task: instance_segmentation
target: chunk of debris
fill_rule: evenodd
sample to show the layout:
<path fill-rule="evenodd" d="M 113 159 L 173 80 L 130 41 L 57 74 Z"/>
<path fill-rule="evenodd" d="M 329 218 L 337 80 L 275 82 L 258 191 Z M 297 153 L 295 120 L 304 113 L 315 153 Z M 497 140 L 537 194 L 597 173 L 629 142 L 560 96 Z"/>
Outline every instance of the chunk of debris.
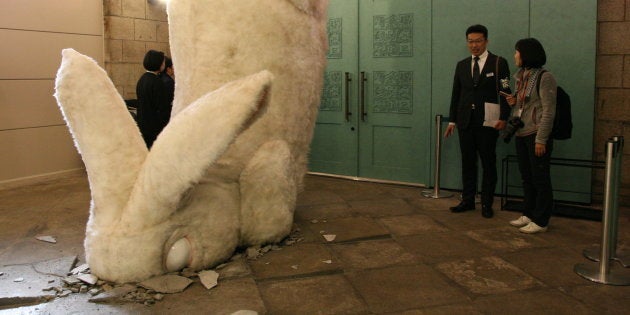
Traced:
<path fill-rule="evenodd" d="M 218 273 L 212 270 L 204 270 L 198 274 L 199 277 L 201 282 L 206 289 L 210 289 L 216 286 L 218 282 L 217 282 L 219 275 Z"/>
<path fill-rule="evenodd" d="M 70 286 L 72 286 L 80 283 L 82 281 L 77 278 L 78 277 L 73 276 L 69 276 L 62 279 L 62 281 L 66 284 Z"/>
<path fill-rule="evenodd" d="M 46 236 L 37 236 L 36 239 L 42 241 L 50 243 L 57 243 L 56 237 L 48 235 Z"/>
<path fill-rule="evenodd" d="M 315 224 L 319 222 L 317 219 L 314 219 L 310 221 L 311 223 Z"/>
<path fill-rule="evenodd" d="M 139 283 L 140 286 L 149 289 L 153 290 L 160 293 L 176 293 L 181 292 L 189 286 L 193 281 L 188 278 L 175 275 L 165 275 L 152 278 Z"/>
<path fill-rule="evenodd" d="M 299 265 L 292 265 L 291 268 L 297 270 L 299 267 Z"/>
<path fill-rule="evenodd" d="M 88 268 L 89 270 L 89 266 L 86 262 L 85 264 L 80 265 L 71 270 L 70 273 L 71 274 L 75 275 L 81 273 L 85 272 Z"/>
<path fill-rule="evenodd" d="M 239 310 L 235 312 L 230 314 L 231 315 L 258 315 L 259 313 L 255 311 L 251 310 Z"/>
<path fill-rule="evenodd" d="M 251 247 L 247 248 L 246 253 L 247 260 L 248 259 L 256 259 L 260 254 L 260 247 L 256 246 Z"/>
<path fill-rule="evenodd" d="M 102 303 L 113 302 L 117 302 L 122 301 L 124 296 L 131 292 L 136 290 L 137 288 L 136 286 L 128 284 L 123 285 L 97 295 L 93 297 L 88 300 L 89 302 Z"/>
<path fill-rule="evenodd" d="M 3 276 L 4 274 L 4 272 L 0 272 L 0 276 Z"/>
<path fill-rule="evenodd" d="M 192 268 L 184 268 L 179 274 L 180 276 L 190 278 L 198 275 L 197 274 Z"/>
<path fill-rule="evenodd" d="M 327 264 L 331 264 L 332 262 L 332 260 L 323 260 L 322 262 L 326 263 Z"/>
<path fill-rule="evenodd" d="M 91 294 L 89 295 L 94 296 L 100 293 L 102 291 L 98 288 L 93 288 L 89 290 L 88 289 L 88 294 Z"/>
<path fill-rule="evenodd" d="M 333 240 L 337 237 L 336 236 L 335 234 L 324 234 L 323 236 L 326 240 L 326 241 L 330 242 L 335 241 Z"/>
<path fill-rule="evenodd" d="M 13 282 L 23 282 L 24 280 L 24 278 L 22 277 L 20 277 L 15 279 L 14 278 Z"/>
<path fill-rule="evenodd" d="M 78 279 L 86 283 L 91 285 L 95 285 L 97 283 L 98 279 L 95 275 L 89 274 L 81 274 L 77 276 L 77 280 Z"/>

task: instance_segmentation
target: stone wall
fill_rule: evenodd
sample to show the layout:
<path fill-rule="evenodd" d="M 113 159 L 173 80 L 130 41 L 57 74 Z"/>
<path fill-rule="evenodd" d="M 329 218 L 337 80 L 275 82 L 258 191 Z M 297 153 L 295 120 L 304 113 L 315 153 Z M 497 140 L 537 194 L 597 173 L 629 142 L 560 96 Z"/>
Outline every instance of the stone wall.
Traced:
<path fill-rule="evenodd" d="M 630 146 L 628 146 L 630 139 L 630 0 L 598 0 L 598 32 L 597 55 L 596 89 L 594 151 L 593 158 L 599 160 L 605 160 L 605 144 L 608 137 L 615 135 L 623 135 L 626 142 L 623 160 L 623 166 L 622 183 L 620 191 L 620 203 L 624 205 L 630 205 Z M 602 192 L 604 177 L 603 170 L 595 172 L 593 183 L 593 192 Z M 596 200 L 602 196 L 595 196 Z"/>
<path fill-rule="evenodd" d="M 120 93 L 124 99 L 136 99 L 135 87 L 137 82 L 144 71 L 142 64 L 143 59 L 146 52 L 152 49 L 162 51 L 170 56 L 167 17 L 164 2 L 157 0 L 104 0 L 105 54 L 105 68 Z"/>

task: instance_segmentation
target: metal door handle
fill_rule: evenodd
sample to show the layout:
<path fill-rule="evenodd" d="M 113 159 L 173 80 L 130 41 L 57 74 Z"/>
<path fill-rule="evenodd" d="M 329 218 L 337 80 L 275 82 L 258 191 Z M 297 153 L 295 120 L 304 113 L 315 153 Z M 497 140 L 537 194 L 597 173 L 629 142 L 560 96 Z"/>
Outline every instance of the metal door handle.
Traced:
<path fill-rule="evenodd" d="M 360 71 L 360 95 L 361 103 L 360 101 L 361 120 L 365 122 L 365 116 L 367 116 L 367 114 L 365 111 L 365 81 L 367 81 L 367 79 L 364 71 Z"/>
<path fill-rule="evenodd" d="M 348 123 L 350 120 L 350 116 L 353 114 L 350 112 L 349 97 L 349 88 L 350 82 L 353 80 L 350 78 L 350 74 L 349 72 L 345 72 L 345 119 Z"/>

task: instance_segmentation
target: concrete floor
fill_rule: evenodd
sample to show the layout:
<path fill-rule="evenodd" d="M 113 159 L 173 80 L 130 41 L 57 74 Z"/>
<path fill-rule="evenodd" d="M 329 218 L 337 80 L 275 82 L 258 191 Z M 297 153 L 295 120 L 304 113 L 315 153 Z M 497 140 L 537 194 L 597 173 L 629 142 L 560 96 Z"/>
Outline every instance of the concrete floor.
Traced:
<path fill-rule="evenodd" d="M 74 254 L 83 262 L 83 240 L 90 196 L 86 177 L 78 174 L 37 184 L 0 190 L 0 314 L 230 314 L 239 310 L 252 310 L 262 314 L 630 314 L 630 286 L 609 286 L 588 281 L 573 272 L 575 264 L 588 262 L 582 255 L 583 249 L 600 243 L 601 223 L 553 216 L 548 233 L 524 236 L 506 222 L 519 216 L 516 212 L 497 211 L 492 219 L 483 219 L 479 210 L 454 215 L 447 209 L 458 202 L 455 198 L 434 200 L 421 197 L 419 188 L 359 182 L 312 176 L 307 176 L 305 190 L 299 197 L 294 219 L 303 241 L 267 253 L 255 260 L 238 259 L 233 262 L 239 271 L 221 277 L 218 286 L 208 291 L 197 280 L 182 293 L 169 294 L 161 301 L 149 306 L 137 303 L 108 304 L 88 302 L 90 294 L 78 293 L 41 303 L 35 302 L 47 293 L 41 289 L 61 281 L 50 269 Z M 619 246 L 629 239 L 628 216 L 619 219 Z M 57 241 L 56 245 L 36 240 L 40 235 L 54 235 Z M 614 271 L 630 276 L 630 270 L 615 265 Z M 334 241 L 327 242 L 321 234 L 336 234 Z"/>

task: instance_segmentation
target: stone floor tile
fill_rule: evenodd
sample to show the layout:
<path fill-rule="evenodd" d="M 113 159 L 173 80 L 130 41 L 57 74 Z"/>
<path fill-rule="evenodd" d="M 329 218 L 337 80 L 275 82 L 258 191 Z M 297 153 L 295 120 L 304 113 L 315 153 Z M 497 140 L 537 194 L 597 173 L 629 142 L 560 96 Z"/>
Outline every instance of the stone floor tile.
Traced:
<path fill-rule="evenodd" d="M 338 203 L 322 205 L 316 205 L 300 206 L 296 208 L 295 213 L 295 221 L 310 221 L 315 220 L 319 221 L 328 219 L 353 216 L 353 213 L 351 208 L 347 203 L 343 202 L 342 203 Z"/>
<path fill-rule="evenodd" d="M 331 247 L 335 253 L 340 259 L 344 269 L 365 269 L 383 267 L 394 265 L 404 265 L 413 264 L 417 262 L 415 257 L 399 245 L 394 240 L 373 240 L 367 241 L 349 243 L 332 245 Z"/>
<path fill-rule="evenodd" d="M 299 243 L 295 245 L 285 247 L 277 251 L 271 251 L 255 260 L 250 260 L 249 264 L 256 279 L 260 279 L 290 277 L 327 273 L 340 272 L 340 264 L 325 245 L 313 243 Z"/>
<path fill-rule="evenodd" d="M 564 248 L 547 248 L 543 249 L 526 250 L 503 254 L 502 258 L 540 281 L 551 287 L 560 287 L 585 284 L 588 280 L 586 280 L 573 271 L 575 264 L 579 263 L 586 262 L 586 259 L 578 253 L 572 250 Z"/>
<path fill-rule="evenodd" d="M 414 209 L 404 199 L 396 198 L 383 198 L 376 200 L 371 200 L 349 201 L 350 205 L 353 209 L 354 214 L 373 217 L 379 217 L 401 215 L 411 214 L 414 213 Z"/>
<path fill-rule="evenodd" d="M 264 281 L 259 284 L 259 289 L 266 306 L 269 314 L 287 315 L 302 314 L 366 314 L 367 309 L 365 304 L 357 294 L 346 278 L 342 275 L 328 275 L 324 276 L 276 281 Z"/>
<path fill-rule="evenodd" d="M 525 249 L 533 248 L 550 247 L 551 245 L 544 237 L 552 232 L 534 235 L 521 233 L 517 228 L 505 226 L 491 229 L 475 230 L 466 232 L 466 235 L 471 238 L 494 250 L 501 251 L 519 251 Z"/>
<path fill-rule="evenodd" d="M 436 266 L 438 270 L 473 294 L 480 294 L 484 295 L 495 294 L 500 294 L 515 291 L 543 287 L 542 283 L 513 265 L 498 257 L 492 256 L 486 257 L 474 258 L 449 262 L 441 263 Z"/>
<path fill-rule="evenodd" d="M 54 275 L 61 277 L 67 276 L 70 271 L 74 268 L 78 260 L 76 255 L 72 256 L 68 256 L 50 260 L 36 263 L 32 265 L 35 271 L 41 274 Z"/>
<path fill-rule="evenodd" d="M 449 230 L 442 225 L 435 222 L 430 216 L 424 215 L 403 215 L 401 216 L 396 216 L 381 218 L 379 219 L 392 234 L 398 236 L 404 236 L 418 234 L 428 232 L 445 232 Z"/>
<path fill-rule="evenodd" d="M 476 308 L 487 314 L 571 314 L 573 315 L 602 314 L 587 306 L 580 301 L 554 289 L 546 289 L 542 290 L 525 292 L 516 292 L 504 295 L 497 295 L 480 297 L 473 302 Z"/>
<path fill-rule="evenodd" d="M 218 286 L 208 290 L 199 283 L 197 281 L 182 293 L 165 295 L 163 302 L 157 303 L 151 307 L 153 314 L 173 314 L 177 315 L 186 314 L 223 314 L 228 315 L 239 310 L 252 310 L 262 314 L 266 314 L 266 309 L 255 282 L 250 278 L 243 278 L 241 279 L 236 279 L 220 281 Z"/>
<path fill-rule="evenodd" d="M 388 313 L 384 315 L 450 315 L 457 314 L 476 315 L 480 315 L 485 314 L 475 308 L 473 305 L 467 304 L 451 304 L 453 305 L 448 305 L 432 307 L 429 307 L 421 309 L 405 310 L 407 311 Z"/>
<path fill-rule="evenodd" d="M 326 190 L 306 190 L 298 194 L 297 205 L 298 207 L 307 206 L 328 204 L 335 203 L 341 203 L 345 201 L 338 195 L 334 192 Z"/>
<path fill-rule="evenodd" d="M 103 314 L 129 315 L 134 315 L 155 314 L 153 306 L 147 306 L 137 303 L 113 304 L 92 303 L 87 300 L 92 297 L 88 294 L 72 294 L 66 297 L 54 299 L 49 302 L 35 305 L 18 307 L 6 310 L 6 314 L 0 306 L 0 314 L 3 315 L 23 314 L 34 315 L 46 314 L 46 315 L 69 314 L 91 314 L 99 315 Z M 171 312 L 170 314 L 180 314 L 176 312 Z M 168 314 L 170 313 L 160 313 L 163 314 Z"/>
<path fill-rule="evenodd" d="M 421 193 L 426 190 L 432 190 L 425 188 L 421 188 L 417 190 L 417 193 L 406 196 L 407 201 L 413 206 L 420 211 L 435 212 L 439 212 L 450 213 L 449 208 L 459 203 L 459 200 L 454 197 L 437 199 L 424 197 Z M 460 193 L 454 193 L 454 196 L 458 194 Z"/>
<path fill-rule="evenodd" d="M 613 286 L 589 282 L 589 284 L 569 288 L 566 290 L 569 295 L 595 310 L 596 310 L 597 314 L 627 314 L 630 309 L 630 286 Z"/>
<path fill-rule="evenodd" d="M 34 270 L 31 265 L 13 265 L 11 266 L 0 266 L 0 271 L 2 274 L 0 277 L 0 309 L 4 306 L 20 304 L 27 304 L 39 301 L 45 301 L 55 297 L 55 291 L 43 291 L 43 289 L 54 286 L 61 286 L 61 278 L 51 275 L 40 274 Z"/>
<path fill-rule="evenodd" d="M 429 264 L 440 262 L 449 261 L 460 258 L 480 257 L 490 255 L 493 253 L 480 243 L 466 236 L 461 232 L 444 232 L 436 233 L 434 232 L 396 238 L 398 243 L 410 252 L 417 256 L 420 261 Z"/>
<path fill-rule="evenodd" d="M 347 274 L 349 280 L 366 302 L 373 313 L 379 314 L 431 306 L 452 304 L 454 300 L 460 302 L 470 300 L 461 291 L 446 282 L 439 273 L 424 265 L 416 265 L 414 266 L 400 266 L 352 272 Z"/>
<path fill-rule="evenodd" d="M 599 243 L 601 240 L 601 222 L 592 221 L 557 217 L 551 217 L 547 232 L 539 235 L 553 244 L 560 246 L 571 246 L 580 245 L 587 246 L 593 243 Z"/>
<path fill-rule="evenodd" d="M 336 236 L 333 242 L 340 242 L 376 238 L 390 237 L 390 235 L 388 231 L 374 219 L 366 217 L 351 217 L 349 218 L 341 218 L 331 219 L 313 224 L 309 225 L 308 228 L 315 233 L 332 235 Z M 322 242 L 327 242 L 322 236 Z"/>

